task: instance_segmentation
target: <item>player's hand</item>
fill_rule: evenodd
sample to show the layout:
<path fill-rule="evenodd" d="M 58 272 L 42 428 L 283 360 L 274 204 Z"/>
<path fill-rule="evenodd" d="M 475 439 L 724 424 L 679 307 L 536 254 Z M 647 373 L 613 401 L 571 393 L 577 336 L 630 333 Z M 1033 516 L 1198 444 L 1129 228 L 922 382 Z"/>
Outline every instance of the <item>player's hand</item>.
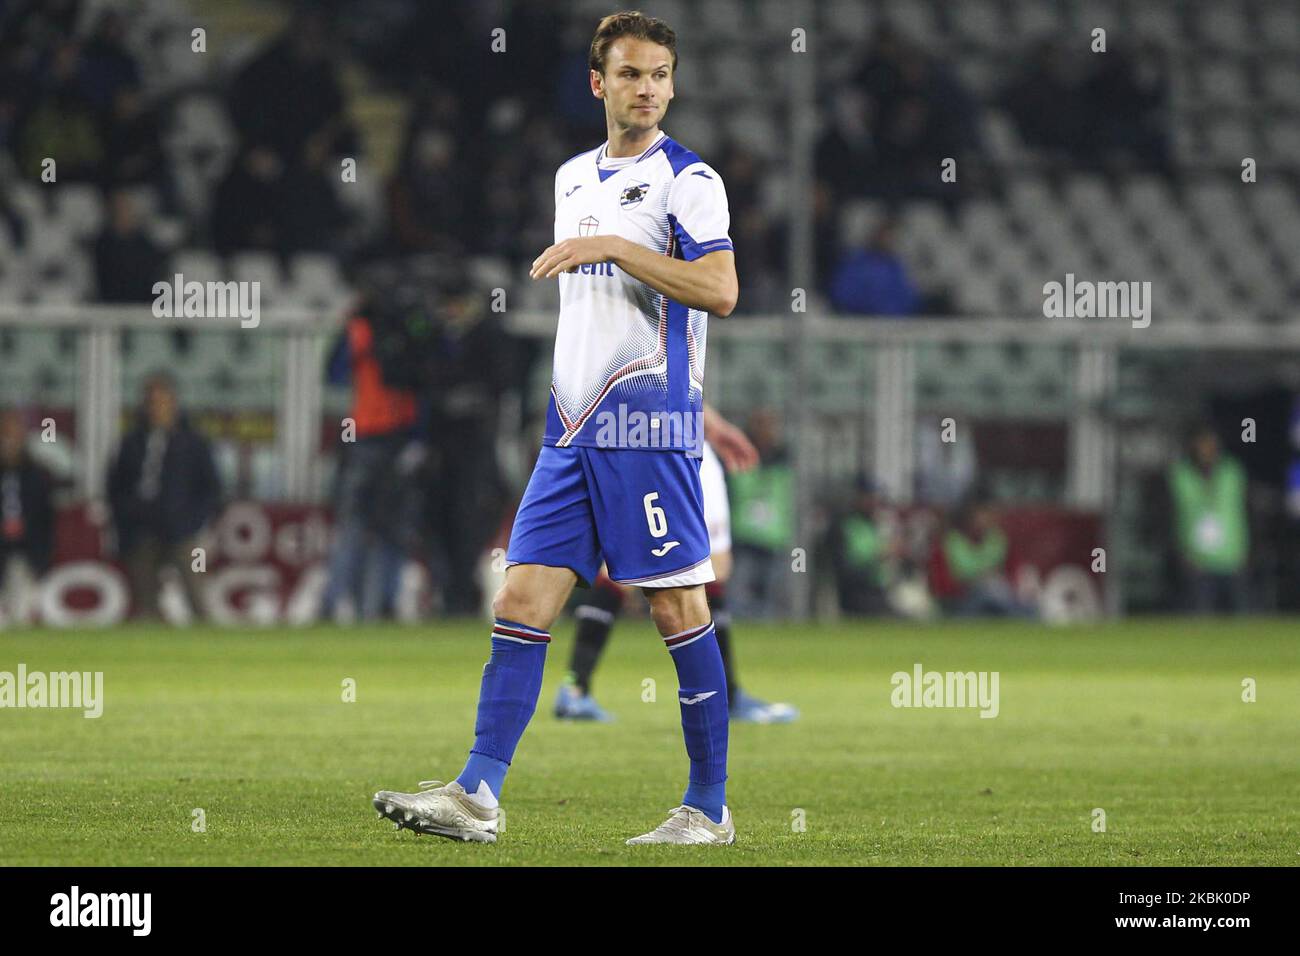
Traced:
<path fill-rule="evenodd" d="M 580 265 L 604 262 L 612 258 L 610 240 L 615 237 L 603 236 L 591 236 L 570 238 L 547 248 L 534 261 L 530 269 L 530 277 L 534 279 L 552 278 L 563 272 L 573 272 Z"/>
<path fill-rule="evenodd" d="M 741 429 L 720 417 L 718 421 L 711 423 L 712 427 L 707 430 L 706 439 L 712 446 L 728 471 L 743 472 L 757 466 L 760 460 L 759 452 Z"/>

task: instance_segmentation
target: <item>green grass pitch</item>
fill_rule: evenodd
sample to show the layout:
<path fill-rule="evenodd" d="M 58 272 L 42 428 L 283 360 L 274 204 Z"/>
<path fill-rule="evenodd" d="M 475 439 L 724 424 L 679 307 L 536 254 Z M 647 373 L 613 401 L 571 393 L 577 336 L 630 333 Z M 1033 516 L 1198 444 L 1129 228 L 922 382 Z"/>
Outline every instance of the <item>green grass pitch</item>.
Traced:
<path fill-rule="evenodd" d="M 480 672 L 488 651 L 488 624 L 469 620 L 412 627 L 243 631 L 125 628 L 100 632 L 11 632 L 0 634 L 0 671 L 104 671 L 105 708 L 99 720 L 68 710 L 0 709 L 0 862 L 10 865 L 501 865 L 505 864 L 880 865 L 1296 865 L 1300 858 L 1300 625 L 1287 620 L 1154 620 L 1060 628 L 1004 623 L 925 625 L 873 622 L 788 626 L 736 623 L 735 641 L 742 680 L 756 695 L 796 703 L 803 719 L 790 726 L 732 726 L 729 796 L 739 831 L 735 847 L 625 847 L 622 840 L 657 825 L 680 798 L 687 771 L 671 661 L 646 619 L 620 623 L 596 679 L 597 698 L 618 717 L 612 725 L 559 724 L 549 711 L 571 647 L 572 623 L 558 624 L 537 714 L 522 742 L 502 799 L 509 824 L 497 845 L 464 844 L 392 829 L 368 804 L 375 789 L 415 789 L 419 779 L 455 777 L 470 744 Z M 1000 714 L 983 720 L 975 710 L 894 708 L 889 677 L 918 663 L 931 670 L 1000 672 Z M 1257 681 L 1257 702 L 1242 702 L 1244 678 Z M 1105 832 L 1093 832 L 1093 808 L 1105 810 Z M 356 681 L 356 702 L 342 701 L 346 678 Z M 656 681 L 656 701 L 641 700 L 646 678 Z M 206 831 L 193 832 L 193 810 L 204 810 Z"/>

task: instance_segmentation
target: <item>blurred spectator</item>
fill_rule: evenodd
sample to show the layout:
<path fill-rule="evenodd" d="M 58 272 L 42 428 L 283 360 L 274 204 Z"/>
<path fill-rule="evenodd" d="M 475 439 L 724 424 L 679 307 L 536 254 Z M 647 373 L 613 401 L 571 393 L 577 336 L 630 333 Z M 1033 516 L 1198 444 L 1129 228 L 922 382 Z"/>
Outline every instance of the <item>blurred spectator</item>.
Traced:
<path fill-rule="evenodd" d="M 121 185 L 158 185 L 165 192 L 170 189 L 169 176 L 161 146 L 161 134 L 157 112 L 147 107 L 143 92 L 137 83 L 125 83 L 118 88 L 106 113 L 104 124 L 105 159 L 102 168 L 102 181 L 106 188 Z"/>
<path fill-rule="evenodd" d="M 1014 120 L 1027 146 L 1073 155 L 1085 148 L 1086 124 L 1087 119 L 1077 59 L 1069 56 L 1061 43 L 1054 39 L 1047 39 L 1038 44 L 1002 90 L 1000 100 Z"/>
<path fill-rule="evenodd" d="M 918 310 L 919 296 L 897 251 L 897 222 L 889 217 L 878 226 L 866 247 L 846 254 L 837 266 L 831 283 L 830 296 L 835 309 L 842 314 L 901 317 L 914 314 Z"/>
<path fill-rule="evenodd" d="M 945 594 L 943 604 L 948 612 L 958 616 L 998 616 L 1035 617 L 1037 611 L 1017 598 L 1006 576 L 1008 545 L 1006 536 L 997 523 L 997 516 L 991 505 L 979 499 L 972 499 L 959 508 L 942 540 L 941 547 L 942 561 L 952 586 L 935 589 Z"/>
<path fill-rule="evenodd" d="M 303 250 L 339 250 L 346 219 L 333 188 L 339 180 L 338 154 L 356 157 L 360 143 L 348 118 L 326 14 L 301 4 L 282 34 L 235 78 L 228 100 L 229 113 L 241 139 L 240 157 L 216 195 L 213 234 L 218 251 L 229 252 L 244 247 L 274 249 L 286 253 Z"/>
<path fill-rule="evenodd" d="M 757 157 L 741 146 L 729 142 L 720 152 L 716 166 L 725 181 L 731 221 L 730 233 L 735 244 L 740 291 L 737 307 L 740 312 L 768 314 L 789 309 L 790 295 L 789 285 L 781 280 L 785 270 L 781 260 L 785 252 L 779 232 L 762 206 L 761 191 L 762 167 Z"/>
<path fill-rule="evenodd" d="M 438 370 L 434 386 L 430 430 L 433 459 L 426 495 L 430 540 L 434 545 L 435 576 L 441 583 L 445 612 L 475 614 L 482 605 L 476 572 L 479 560 L 510 499 L 497 459 L 500 403 L 505 392 L 523 378 L 524 355 L 516 342 L 504 334 L 498 316 L 484 308 L 482 294 L 467 284 L 445 284 L 444 298 L 438 311 Z"/>
<path fill-rule="evenodd" d="M 0 412 L 0 625 L 20 625 L 32 622 L 37 602 L 37 581 L 50 565 L 54 541 L 53 478 L 47 470 L 32 459 L 27 450 L 24 422 L 18 411 Z"/>
<path fill-rule="evenodd" d="M 58 182 L 91 181 L 96 179 L 105 154 L 100 125 L 92 105 L 85 96 L 78 82 L 79 48 L 74 41 L 69 40 L 59 44 L 53 53 L 46 80 L 36 102 L 24 115 L 16 132 L 16 159 L 23 174 L 38 180 L 44 170 L 43 163 L 46 158 L 56 159 Z"/>
<path fill-rule="evenodd" d="M 794 474 L 780 438 L 780 423 L 775 413 L 767 409 L 757 409 L 751 414 L 746 431 L 760 455 L 761 463 L 751 470 L 729 474 L 728 481 L 731 506 L 734 568 L 729 585 L 729 601 L 734 612 L 741 617 L 769 617 L 778 608 L 785 607 L 783 599 L 788 592 L 789 556 L 794 534 Z"/>
<path fill-rule="evenodd" d="M 460 155 L 461 138 L 457 130 L 458 106 L 455 96 L 449 92 L 429 87 L 413 103 L 398 170 L 389 185 L 389 210 L 396 249 L 401 252 L 424 251 L 457 252 L 477 246 L 470 232 L 479 225 L 476 216 L 470 215 L 473 199 L 470 182 L 472 171 Z"/>
<path fill-rule="evenodd" d="M 374 314 L 374 320 L 361 314 L 351 317 L 336 343 L 330 362 L 329 377 L 334 385 L 352 381 L 353 395 L 350 417 L 354 424 L 354 440 L 343 442 L 339 472 L 335 488 L 335 532 L 330 553 L 328 577 L 320 614 L 330 620 L 339 613 L 339 603 L 346 594 L 360 620 L 375 620 L 395 610 L 404 552 L 401 535 L 411 528 L 409 475 L 421 464 L 425 451 L 413 441 L 417 420 L 417 399 L 413 390 L 386 379 L 380 356 L 394 353 L 389 344 L 393 328 L 389 312 L 374 298 L 362 310 Z"/>
<path fill-rule="evenodd" d="M 356 141 L 345 113 L 343 91 L 338 78 L 338 59 L 334 56 L 326 13 L 300 4 L 282 34 L 246 66 L 235 79 L 229 98 L 229 111 L 245 149 L 267 149 L 286 166 L 296 169 L 315 165 L 318 161 L 350 148 Z"/>
<path fill-rule="evenodd" d="M 820 152 L 825 168 L 818 172 L 829 182 L 856 184 L 849 195 L 875 195 L 892 198 L 922 196 L 951 199 L 954 189 L 940 180 L 937 171 L 943 158 L 958 158 L 980 147 L 978 104 L 947 65 L 923 51 L 885 22 L 877 30 L 853 81 L 866 100 L 860 103 L 850 96 L 838 103 L 836 133 L 822 142 Z M 851 163 L 869 154 L 874 162 L 864 171 Z"/>
<path fill-rule="evenodd" d="M 110 194 L 106 226 L 96 241 L 94 250 L 98 297 L 101 301 L 113 303 L 145 302 L 154 299 L 152 288 L 157 281 L 169 278 L 165 256 L 145 232 L 139 220 L 133 196 L 123 189 Z"/>
<path fill-rule="evenodd" d="M 284 218 L 287 187 L 287 174 L 284 162 L 274 151 L 263 148 L 253 148 L 240 155 L 216 190 L 213 204 L 212 235 L 215 249 L 223 255 L 247 248 L 271 250 L 287 246 L 289 242 Z"/>
<path fill-rule="evenodd" d="M 1172 164 L 1169 125 L 1169 82 L 1163 50 L 1147 43 L 1136 56 L 1122 45 L 1111 49 L 1083 83 L 1082 92 L 1089 114 L 1087 146 L 1094 159 L 1100 161 L 1125 156 L 1145 167 L 1172 173 Z"/>
<path fill-rule="evenodd" d="M 841 613 L 848 615 L 875 615 L 891 613 L 886 591 L 894 576 L 894 566 L 902 552 L 902 542 L 892 536 L 880 520 L 881 497 L 874 481 L 861 474 L 856 481 L 854 498 L 849 508 L 834 520 L 830 532 L 830 553 Z"/>
<path fill-rule="evenodd" d="M 927 415 L 916 430 L 917 462 L 915 485 L 918 499 L 928 505 L 943 508 L 954 508 L 968 496 L 977 481 L 978 464 L 975 441 L 944 440 L 944 421 L 936 415 Z"/>
<path fill-rule="evenodd" d="M 209 442 L 192 427 L 179 406 L 175 384 L 167 374 L 155 374 L 145 381 L 142 410 L 136 425 L 123 439 L 108 474 L 107 493 L 117 537 L 118 551 L 125 562 L 137 613 L 153 619 L 159 615 L 160 571 L 171 567 L 179 576 L 195 617 L 207 613 L 200 573 L 193 571 L 192 549 L 202 528 L 217 515 L 220 496 L 219 482 Z"/>
<path fill-rule="evenodd" d="M 1238 614 L 1248 610 L 1249 600 L 1246 571 L 1249 554 L 1249 535 L 1247 513 L 1247 477 L 1239 461 L 1222 453 L 1214 428 L 1204 424 L 1192 432 L 1185 456 L 1171 464 L 1168 476 L 1174 514 L 1176 544 L 1185 581 L 1188 608 L 1204 614 L 1226 609 Z"/>
<path fill-rule="evenodd" d="M 874 174 L 876 162 L 875 146 L 870 125 L 870 101 L 864 91 L 856 87 L 850 86 L 836 90 L 833 95 L 827 125 L 816 146 L 815 162 L 818 181 L 829 187 L 837 196 L 848 197 L 864 195 L 868 188 L 868 181 Z"/>
<path fill-rule="evenodd" d="M 126 25 L 120 11 L 109 8 L 100 12 L 93 31 L 81 52 L 78 71 L 78 82 L 88 101 L 98 113 L 106 113 L 117 101 L 120 93 L 128 89 L 139 89 L 140 80 L 138 66 L 126 43 Z"/>
<path fill-rule="evenodd" d="M 346 219 L 328 180 L 319 168 L 292 167 L 285 164 L 280 154 L 268 148 L 258 147 L 246 151 L 232 166 L 216 190 L 212 214 L 212 238 L 216 250 L 226 256 L 244 249 L 261 249 L 286 254 L 308 250 L 340 251 Z"/>

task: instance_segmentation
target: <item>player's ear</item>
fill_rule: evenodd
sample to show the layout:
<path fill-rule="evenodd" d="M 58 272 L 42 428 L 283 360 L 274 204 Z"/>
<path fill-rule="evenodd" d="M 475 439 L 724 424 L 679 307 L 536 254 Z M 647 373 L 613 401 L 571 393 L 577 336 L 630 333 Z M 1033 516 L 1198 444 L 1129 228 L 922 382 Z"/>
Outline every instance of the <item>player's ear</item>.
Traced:
<path fill-rule="evenodd" d="M 603 99 L 603 75 L 594 69 L 589 71 L 589 79 L 591 91 L 594 97 L 598 99 Z"/>

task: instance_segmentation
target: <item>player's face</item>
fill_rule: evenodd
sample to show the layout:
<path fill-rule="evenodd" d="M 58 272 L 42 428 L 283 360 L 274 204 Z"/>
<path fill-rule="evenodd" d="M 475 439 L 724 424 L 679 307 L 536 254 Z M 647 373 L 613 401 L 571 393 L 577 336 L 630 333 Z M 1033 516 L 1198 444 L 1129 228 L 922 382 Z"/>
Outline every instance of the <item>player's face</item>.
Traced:
<path fill-rule="evenodd" d="M 649 41 L 624 36 L 611 44 L 607 53 L 605 74 L 591 72 L 592 94 L 605 101 L 607 111 L 614 121 L 624 128 L 651 130 L 660 123 L 673 96 L 672 55 L 667 48 Z"/>

